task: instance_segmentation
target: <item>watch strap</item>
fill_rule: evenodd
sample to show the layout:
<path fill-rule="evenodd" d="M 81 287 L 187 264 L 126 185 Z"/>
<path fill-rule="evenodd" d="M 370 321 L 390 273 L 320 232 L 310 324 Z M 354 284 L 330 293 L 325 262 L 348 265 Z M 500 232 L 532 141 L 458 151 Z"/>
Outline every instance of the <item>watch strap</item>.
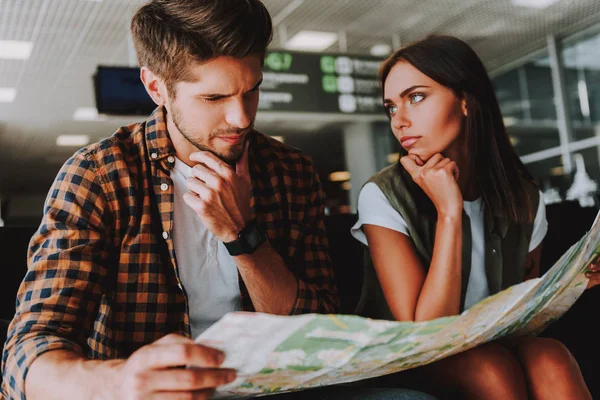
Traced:
<path fill-rule="evenodd" d="M 240 231 L 236 240 L 224 243 L 227 250 L 231 256 L 235 256 L 245 254 L 253 254 L 266 240 L 266 233 L 261 224 L 257 219 L 253 219 Z"/>

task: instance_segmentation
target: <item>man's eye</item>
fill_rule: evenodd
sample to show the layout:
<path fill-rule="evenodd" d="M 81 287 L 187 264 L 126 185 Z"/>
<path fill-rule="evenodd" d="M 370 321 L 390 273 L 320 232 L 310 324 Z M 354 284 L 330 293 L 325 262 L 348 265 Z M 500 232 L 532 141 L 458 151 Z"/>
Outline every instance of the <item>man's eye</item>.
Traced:
<path fill-rule="evenodd" d="M 420 102 L 425 98 L 424 94 L 420 93 L 414 93 L 409 96 L 410 100 L 410 103 L 413 104 Z"/>
<path fill-rule="evenodd" d="M 222 97 L 204 97 L 203 96 L 202 101 L 207 102 L 214 102 L 218 101 L 222 99 Z"/>

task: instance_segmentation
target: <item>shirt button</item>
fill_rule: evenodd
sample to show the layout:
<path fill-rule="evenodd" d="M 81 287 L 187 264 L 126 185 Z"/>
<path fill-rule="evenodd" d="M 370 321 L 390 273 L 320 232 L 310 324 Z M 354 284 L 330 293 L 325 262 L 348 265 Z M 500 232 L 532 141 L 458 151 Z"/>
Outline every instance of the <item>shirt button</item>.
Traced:
<path fill-rule="evenodd" d="M 168 190 L 169 186 L 167 185 L 169 184 L 163 183 L 160 187 L 162 191 L 164 191 Z"/>
<path fill-rule="evenodd" d="M 163 239 L 166 239 L 164 240 L 168 239 L 169 235 L 168 232 L 164 231 L 163 231 L 162 235 Z"/>
<path fill-rule="evenodd" d="M 173 163 L 175 162 L 175 158 L 173 156 L 169 156 L 167 159 L 167 160 L 169 163 Z"/>
<path fill-rule="evenodd" d="M 154 153 L 151 153 L 151 158 L 154 159 L 158 158 L 158 154 L 156 152 L 152 152 Z"/>

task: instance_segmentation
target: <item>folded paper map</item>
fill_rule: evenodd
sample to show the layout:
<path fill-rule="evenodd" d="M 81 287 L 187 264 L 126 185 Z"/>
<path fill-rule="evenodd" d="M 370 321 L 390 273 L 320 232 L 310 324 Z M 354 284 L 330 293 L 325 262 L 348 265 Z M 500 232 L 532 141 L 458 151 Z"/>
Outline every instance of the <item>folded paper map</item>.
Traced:
<path fill-rule="evenodd" d="M 248 396 L 257 396 L 361 380 L 421 366 L 494 340 L 504 337 L 538 333 L 568 310 L 585 289 L 588 281 L 584 274 L 588 266 L 600 252 L 600 224 L 597 216 L 591 230 L 577 243 L 570 248 L 543 277 L 526 281 L 487 298 L 459 315 L 421 322 L 401 322 L 377 320 L 347 315 L 326 315 L 276 316 L 258 313 L 235 312 L 226 315 L 197 338 L 198 342 L 223 350 L 227 356 L 224 367 L 238 370 L 238 378 L 229 385 L 220 387 L 214 398 L 238 398 Z"/>

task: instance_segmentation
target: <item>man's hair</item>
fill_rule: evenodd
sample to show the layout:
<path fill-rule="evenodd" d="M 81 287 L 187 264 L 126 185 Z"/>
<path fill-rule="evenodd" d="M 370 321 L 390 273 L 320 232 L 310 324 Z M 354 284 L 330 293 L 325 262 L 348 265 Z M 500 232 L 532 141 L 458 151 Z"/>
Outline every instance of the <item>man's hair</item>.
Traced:
<path fill-rule="evenodd" d="M 259 0 L 151 0 L 140 8 L 133 17 L 131 23 L 132 36 L 140 66 L 145 66 L 166 82 L 167 88 L 171 92 L 176 82 L 190 80 L 189 67 L 195 62 L 204 62 L 222 56 L 241 58 L 254 54 L 264 57 L 267 48 L 272 38 L 272 20 L 264 4 Z"/>

